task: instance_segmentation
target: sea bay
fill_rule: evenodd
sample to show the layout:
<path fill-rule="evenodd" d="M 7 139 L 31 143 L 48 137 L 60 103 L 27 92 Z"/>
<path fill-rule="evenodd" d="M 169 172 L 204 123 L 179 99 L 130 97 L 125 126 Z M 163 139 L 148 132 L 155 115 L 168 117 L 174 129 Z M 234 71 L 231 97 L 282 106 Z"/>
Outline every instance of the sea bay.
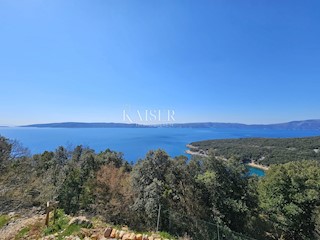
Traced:
<path fill-rule="evenodd" d="M 215 139 L 238 138 L 259 137 L 277 138 L 317 136 L 320 135 L 320 130 L 282 130 L 260 129 L 246 129 L 224 128 L 36 128 L 14 127 L 0 127 L 0 135 L 17 140 L 30 150 L 32 154 L 40 153 L 46 150 L 52 151 L 59 146 L 63 146 L 72 148 L 78 145 L 88 146 L 97 152 L 102 151 L 108 148 L 112 150 L 123 152 L 124 158 L 130 162 L 136 162 L 139 158 L 143 158 L 149 150 L 161 148 L 168 152 L 169 156 L 185 155 L 186 145 L 188 143 L 202 140 Z"/>

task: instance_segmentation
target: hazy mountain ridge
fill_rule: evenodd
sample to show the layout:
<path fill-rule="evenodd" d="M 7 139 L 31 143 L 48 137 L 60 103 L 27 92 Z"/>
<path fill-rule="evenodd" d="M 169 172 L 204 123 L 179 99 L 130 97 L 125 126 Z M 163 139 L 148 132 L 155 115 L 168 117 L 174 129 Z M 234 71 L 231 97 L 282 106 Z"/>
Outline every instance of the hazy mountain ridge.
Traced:
<path fill-rule="evenodd" d="M 143 125 L 132 123 L 133 124 L 121 123 L 95 123 L 75 122 L 63 122 L 61 123 L 51 123 L 39 124 L 35 124 L 20 126 L 23 127 L 28 127 L 47 128 L 146 128 L 155 127 L 153 126 Z"/>
<path fill-rule="evenodd" d="M 167 124 L 149 125 L 145 125 L 133 123 L 102 123 L 104 122 L 96 123 L 72 122 L 53 123 L 37 124 L 25 125 L 20 127 L 27 127 L 50 128 L 152 128 L 156 127 L 177 128 L 228 128 L 245 129 L 252 128 L 271 129 L 275 129 L 307 130 L 320 130 L 320 120 L 315 120 L 293 121 L 287 123 L 267 124 L 252 124 L 230 123 L 209 122 L 189 123 L 179 123 Z"/>

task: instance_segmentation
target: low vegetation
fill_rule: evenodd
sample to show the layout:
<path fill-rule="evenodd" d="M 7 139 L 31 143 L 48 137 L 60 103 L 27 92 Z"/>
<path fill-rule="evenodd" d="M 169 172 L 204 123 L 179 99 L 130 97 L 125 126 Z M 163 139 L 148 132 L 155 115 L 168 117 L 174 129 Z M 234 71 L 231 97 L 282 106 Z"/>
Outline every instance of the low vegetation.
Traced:
<path fill-rule="evenodd" d="M 30 228 L 28 227 L 23 227 L 25 228 L 21 229 L 15 237 L 15 240 L 22 239 L 23 239 L 26 234 L 30 231 Z"/>
<path fill-rule="evenodd" d="M 163 150 L 149 151 L 144 158 L 132 165 L 125 161 L 122 154 L 108 149 L 97 154 L 92 149 L 81 146 L 70 149 L 59 147 L 53 152 L 46 151 L 32 156 L 22 155 L 12 158 L 11 153 L 11 141 L 1 137 L 0 144 L 1 173 L 0 178 L 0 208 L 3 213 L 19 208 L 27 209 L 36 206 L 44 206 L 47 200 L 59 200 L 59 210 L 54 225 L 52 221 L 49 228 L 43 229 L 42 235 L 58 234 L 61 238 L 80 231 L 78 226 L 68 225 L 68 219 L 64 213 L 71 215 L 82 214 L 96 218 L 113 225 L 124 225 L 141 232 L 155 231 L 159 212 L 159 230 L 163 236 L 187 236 L 194 239 L 317 239 L 320 231 L 320 184 L 320 166 L 317 160 L 296 161 L 271 166 L 264 178 L 248 177 L 246 169 L 237 156 L 228 156 L 228 162 L 212 154 L 207 157 L 194 157 L 190 160 L 183 156 L 171 158 Z M 28 234 L 31 229 L 21 230 L 20 235 Z M 312 142 L 312 148 L 317 146 Z"/>
<path fill-rule="evenodd" d="M 0 215 L 0 229 L 8 223 L 9 219 L 10 218 L 6 215 Z"/>

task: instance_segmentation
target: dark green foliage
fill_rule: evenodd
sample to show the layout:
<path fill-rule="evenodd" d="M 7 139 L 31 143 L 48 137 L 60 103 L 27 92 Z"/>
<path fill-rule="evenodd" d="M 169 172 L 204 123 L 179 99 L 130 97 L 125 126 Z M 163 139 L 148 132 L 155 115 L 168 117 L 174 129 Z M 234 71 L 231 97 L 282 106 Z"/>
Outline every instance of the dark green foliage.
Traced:
<path fill-rule="evenodd" d="M 71 169 L 67 174 L 65 179 L 58 193 L 59 193 L 58 197 L 59 205 L 66 210 L 67 213 L 75 213 L 79 210 L 80 206 L 80 202 L 79 201 L 83 183 L 81 183 L 80 174 L 80 170 L 78 169 Z"/>
<path fill-rule="evenodd" d="M 162 150 L 155 151 L 149 151 L 147 154 L 145 159 L 138 162 L 133 169 L 132 174 L 132 183 L 136 196 L 133 206 L 134 211 L 138 214 L 139 218 L 148 229 L 155 229 L 158 210 L 159 204 L 161 204 L 163 209 L 166 209 L 167 205 L 166 192 L 167 182 L 165 181 L 165 177 L 171 163 L 168 155 Z"/>
<path fill-rule="evenodd" d="M 61 166 L 65 164 L 66 164 L 67 161 L 69 156 L 67 149 L 62 146 L 59 146 L 56 150 L 54 156 L 54 160 L 56 164 Z"/>
<path fill-rule="evenodd" d="M 317 215 L 320 204 L 320 166 L 319 162 L 313 161 L 302 161 L 300 162 L 291 162 L 283 165 L 273 166 L 267 173 L 266 177 L 262 179 L 259 185 L 259 194 L 260 204 L 263 210 L 274 225 L 286 239 L 314 239 L 314 231 L 317 218 L 311 217 L 316 213 Z"/>
<path fill-rule="evenodd" d="M 15 240 L 22 239 L 23 239 L 26 234 L 30 231 L 30 228 L 28 227 L 24 227 L 26 228 L 21 229 L 15 237 Z"/>
<path fill-rule="evenodd" d="M 313 210 L 312 221 L 314 221 L 315 227 L 314 232 L 314 236 L 318 239 L 320 239 L 320 207 L 316 207 L 314 211 Z"/>
<path fill-rule="evenodd" d="M 156 230 L 159 205 L 161 209 L 159 229 L 175 236 L 182 236 L 186 234 L 198 240 L 217 239 L 249 239 L 241 234 L 249 235 L 259 239 L 316 239 L 320 229 L 320 168 L 318 160 L 312 161 L 299 161 L 302 157 L 313 156 L 319 148 L 319 138 L 295 139 L 251 139 L 214 141 L 213 146 L 217 147 L 209 157 L 194 157 L 190 160 L 183 156 L 172 158 L 163 150 L 151 151 L 133 166 L 124 160 L 122 154 L 108 149 L 97 154 L 91 149 L 78 145 L 72 152 L 61 146 L 56 151 L 37 154 L 31 157 L 20 155 L 13 158 L 11 141 L 0 137 L 1 155 L 5 169 L 0 176 L 0 211 L 9 212 L 17 206 L 28 208 L 35 206 L 44 206 L 47 201 L 54 199 L 59 200 L 60 207 L 70 214 L 87 214 L 101 217 L 107 222 L 117 224 L 125 224 L 134 229 L 144 230 Z M 265 178 L 248 177 L 245 166 L 239 159 L 244 160 L 251 158 L 261 159 L 264 153 L 267 159 L 276 159 L 283 162 L 287 156 L 297 161 L 281 165 L 271 166 Z M 64 213 L 60 212 L 56 224 L 46 230 L 48 235 L 66 228 L 65 235 L 78 230 L 78 227 L 72 226 L 67 227 Z M 229 159 L 218 157 L 223 155 Z M 294 151 L 296 156 L 290 155 Z"/>
<path fill-rule="evenodd" d="M 223 161 L 212 158 L 208 159 L 193 159 L 188 162 L 186 158 L 182 156 L 171 159 L 163 150 L 158 150 L 149 152 L 144 159 L 139 161 L 133 168 L 132 177 L 133 188 L 136 195 L 135 201 L 133 205 L 133 209 L 139 220 L 140 226 L 148 230 L 155 229 L 159 205 L 161 205 L 161 214 L 160 229 L 175 234 L 182 235 L 186 233 L 198 239 L 215 239 L 217 236 L 216 228 L 212 230 L 210 223 L 220 222 L 222 230 L 227 234 L 228 225 L 232 230 L 242 231 L 249 213 L 249 207 L 257 207 L 257 202 L 250 198 L 250 190 L 248 186 L 248 180 L 245 167 L 237 161 Z M 230 231 L 230 239 L 236 239 Z M 210 224 L 202 224 L 205 222 Z"/>
<path fill-rule="evenodd" d="M 246 168 L 237 161 L 231 159 L 227 161 L 215 158 L 214 156 L 211 156 L 204 160 L 204 167 L 203 172 L 198 175 L 198 182 L 203 184 L 207 195 L 209 199 L 209 203 L 212 219 L 224 222 L 228 226 L 232 229 L 241 232 L 243 229 L 250 210 L 255 207 L 254 201 L 252 201 L 248 186 L 248 178 L 246 177 Z"/>
<path fill-rule="evenodd" d="M 69 220 L 62 209 L 57 209 L 56 214 L 55 220 L 52 218 L 49 223 L 49 227 L 46 228 L 44 232 L 45 234 L 46 235 L 53 234 L 65 229 L 68 225 Z M 54 225 L 53 223 L 54 221 Z"/>
<path fill-rule="evenodd" d="M 98 155 L 102 160 L 104 163 L 105 164 L 113 164 L 114 166 L 119 168 L 120 167 L 124 165 L 126 161 L 123 158 L 123 153 L 119 152 L 111 151 L 110 149 L 106 149 L 105 151 L 98 154 Z"/>
<path fill-rule="evenodd" d="M 0 170 L 1 170 L 9 159 L 12 148 L 12 144 L 9 141 L 9 140 L 1 136 L 0 137 Z"/>
<path fill-rule="evenodd" d="M 60 207 L 64 209 L 68 213 L 75 213 L 79 211 L 82 207 L 85 208 L 93 201 L 89 195 L 93 195 L 90 192 L 90 188 L 87 187 L 91 179 L 95 178 L 95 173 L 99 168 L 100 163 L 96 160 L 94 152 L 90 149 L 83 149 L 82 146 L 77 146 L 74 151 L 72 155 L 72 160 L 66 164 L 65 169 L 65 177 L 58 191 L 58 198 Z"/>
<path fill-rule="evenodd" d="M 307 137 L 305 138 L 254 138 L 232 139 L 211 140 L 195 142 L 191 144 L 205 152 L 207 152 L 210 148 L 216 156 L 222 156 L 226 158 L 236 157 L 243 161 L 249 160 L 253 160 L 265 165 L 284 163 L 292 161 L 311 160 L 316 160 L 320 161 L 320 137 Z"/>
<path fill-rule="evenodd" d="M 95 197 L 97 172 L 104 166 L 111 165 L 116 167 L 126 169 L 123 171 L 129 171 L 126 163 L 123 159 L 123 154 L 108 150 L 97 155 L 96 155 L 93 150 L 79 146 L 77 146 L 72 153 L 71 159 L 65 166 L 65 176 L 63 181 L 59 188 L 57 198 L 59 200 L 59 204 L 61 208 L 65 209 L 66 213 L 70 214 L 70 213 L 74 214 L 81 210 L 92 211 L 96 211 L 97 201 L 98 198 Z"/>
<path fill-rule="evenodd" d="M 8 215 L 0 215 L 0 229 L 8 223 L 10 218 L 9 217 Z"/>
<path fill-rule="evenodd" d="M 169 232 L 181 235 L 187 233 L 192 236 L 196 232 L 198 235 L 202 232 L 201 225 L 197 223 L 202 219 L 210 219 L 210 211 L 207 199 L 202 187 L 197 181 L 197 176 L 200 170 L 199 161 L 192 159 L 189 163 L 186 157 L 182 156 L 174 158 L 171 165 L 166 176 L 166 180 L 168 185 L 167 192 L 169 208 L 170 210 L 168 214 L 169 223 L 168 230 Z"/>
<path fill-rule="evenodd" d="M 46 151 L 41 154 L 37 154 L 33 155 L 34 166 L 37 168 L 37 172 L 40 174 L 44 173 L 52 167 L 53 167 L 54 163 L 53 159 L 54 157 L 54 153 L 52 152 Z"/>

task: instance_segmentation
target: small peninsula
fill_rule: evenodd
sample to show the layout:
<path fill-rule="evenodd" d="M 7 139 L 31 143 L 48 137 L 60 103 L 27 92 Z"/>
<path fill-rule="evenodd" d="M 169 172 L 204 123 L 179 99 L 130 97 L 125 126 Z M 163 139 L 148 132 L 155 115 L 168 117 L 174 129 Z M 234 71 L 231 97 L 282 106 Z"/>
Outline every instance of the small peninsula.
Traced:
<path fill-rule="evenodd" d="M 186 153 L 194 155 L 204 156 L 208 155 L 209 151 L 213 151 L 216 156 L 218 157 L 227 159 L 231 157 L 235 157 L 253 167 L 265 170 L 272 164 L 283 164 L 291 161 L 314 160 L 320 161 L 320 136 L 315 137 L 293 138 L 251 138 L 229 139 L 222 139 L 193 142 L 187 145 L 188 149 Z"/>

